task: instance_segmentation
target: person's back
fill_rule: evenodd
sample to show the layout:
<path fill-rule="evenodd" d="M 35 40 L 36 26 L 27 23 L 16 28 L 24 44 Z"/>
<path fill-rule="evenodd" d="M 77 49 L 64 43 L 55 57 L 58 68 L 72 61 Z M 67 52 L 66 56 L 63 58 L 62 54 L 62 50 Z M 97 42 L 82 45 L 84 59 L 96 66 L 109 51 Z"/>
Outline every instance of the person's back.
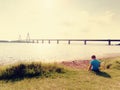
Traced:
<path fill-rule="evenodd" d="M 92 59 L 90 63 L 89 70 L 96 71 L 94 72 L 99 72 L 100 62 L 101 61 L 97 60 L 95 55 L 91 56 Z"/>
<path fill-rule="evenodd" d="M 100 63 L 100 61 L 96 59 L 93 60 L 89 63 L 93 66 L 91 68 L 92 70 L 93 71 L 99 71 Z"/>

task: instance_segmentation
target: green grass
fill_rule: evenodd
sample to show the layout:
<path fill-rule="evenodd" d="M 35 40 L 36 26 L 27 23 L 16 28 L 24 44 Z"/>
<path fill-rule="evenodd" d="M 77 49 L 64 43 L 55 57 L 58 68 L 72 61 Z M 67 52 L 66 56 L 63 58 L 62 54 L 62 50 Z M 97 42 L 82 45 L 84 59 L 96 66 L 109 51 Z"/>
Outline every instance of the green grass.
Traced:
<path fill-rule="evenodd" d="M 104 63 L 106 67 L 106 68 L 111 69 L 116 69 L 120 70 L 120 57 L 115 57 L 111 58 L 108 58 L 104 60 L 105 59 L 102 60 Z"/>
<path fill-rule="evenodd" d="M 53 64 L 48 64 L 34 63 L 26 63 L 22 64 L 17 64 L 13 66 L 4 67 L 3 69 L 1 66 L 0 75 L 0 80 L 18 80 L 26 78 L 39 77 L 49 77 L 52 75 L 50 74 L 59 73 L 64 73 L 64 68 L 59 66 L 60 65 L 55 64 L 57 65 Z"/>
<path fill-rule="evenodd" d="M 82 70 L 77 70 L 67 69 L 58 65 L 54 64 L 53 65 L 49 64 L 44 65 L 35 63 L 34 62 L 33 66 L 39 65 L 37 66 L 41 65 L 42 70 L 40 70 L 45 72 L 41 75 L 42 74 L 36 75 L 36 74 L 32 76 L 33 77 L 29 76 L 30 73 L 35 71 L 32 69 L 33 71 L 29 68 L 30 70 L 30 72 L 27 72 L 25 73 L 23 78 L 23 75 L 22 78 L 23 79 L 14 80 L 15 78 L 10 78 L 8 79 L 7 77 L 3 79 L 1 77 L 0 84 L 0 90 L 120 90 L 120 71 L 119 67 L 120 63 L 120 57 L 116 57 L 118 58 L 112 58 L 102 59 L 102 63 L 103 61 L 105 63 L 105 67 L 108 67 L 109 64 L 113 64 L 111 65 L 110 65 L 109 69 L 102 70 L 102 72 L 98 74 L 93 73 L 93 72 Z M 22 64 L 20 64 L 16 65 L 7 67 L 1 67 L 0 73 L 0 77 L 1 76 L 5 74 L 1 74 L 1 73 L 5 72 L 4 73 L 8 70 L 8 72 L 11 68 L 20 66 Z M 28 66 L 32 64 L 24 64 L 26 68 L 27 70 L 28 68 Z M 15 77 L 17 78 L 15 79 L 19 78 L 20 77 Z M 27 73 L 28 75 L 28 77 L 26 74 Z"/>

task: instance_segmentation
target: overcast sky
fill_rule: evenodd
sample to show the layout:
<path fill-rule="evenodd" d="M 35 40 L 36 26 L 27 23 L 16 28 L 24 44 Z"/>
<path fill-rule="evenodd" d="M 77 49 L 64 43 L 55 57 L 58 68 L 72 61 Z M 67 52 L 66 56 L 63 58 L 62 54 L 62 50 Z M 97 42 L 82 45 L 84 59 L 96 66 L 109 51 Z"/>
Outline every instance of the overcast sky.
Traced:
<path fill-rule="evenodd" d="M 40 38 L 38 39 L 45 38 L 69 38 L 84 39 L 88 38 L 95 39 L 120 39 L 120 0 L 0 0 L 0 39 L 6 39 L 10 40 L 14 39 L 18 39 L 19 35 L 21 35 L 23 40 L 24 39 L 25 39 L 28 32 L 29 32 L 31 38 Z"/>

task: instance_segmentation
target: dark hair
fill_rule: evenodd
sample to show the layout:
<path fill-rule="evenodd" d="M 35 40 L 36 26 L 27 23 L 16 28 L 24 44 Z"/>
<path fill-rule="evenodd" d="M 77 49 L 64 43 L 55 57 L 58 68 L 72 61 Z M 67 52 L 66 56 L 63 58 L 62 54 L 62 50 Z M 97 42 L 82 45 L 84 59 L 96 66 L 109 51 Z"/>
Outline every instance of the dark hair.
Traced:
<path fill-rule="evenodd" d="M 96 58 L 96 56 L 94 55 L 92 55 L 91 58 Z"/>

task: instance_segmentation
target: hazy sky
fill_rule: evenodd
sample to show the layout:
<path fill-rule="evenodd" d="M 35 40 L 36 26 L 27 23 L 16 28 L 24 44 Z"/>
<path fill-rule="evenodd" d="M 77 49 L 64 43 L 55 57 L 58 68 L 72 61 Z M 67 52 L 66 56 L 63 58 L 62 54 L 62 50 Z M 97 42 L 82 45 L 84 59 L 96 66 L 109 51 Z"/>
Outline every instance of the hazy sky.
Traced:
<path fill-rule="evenodd" d="M 111 39 L 120 39 L 120 0 L 0 0 L 0 39 L 7 39 L 11 40 L 12 39 L 18 39 L 18 36 L 21 35 L 23 40 L 24 39 L 25 39 L 28 32 L 30 33 L 31 38 L 75 38 L 79 39 L 88 38 L 97 39 L 95 38 L 102 39 L 100 38 Z"/>

